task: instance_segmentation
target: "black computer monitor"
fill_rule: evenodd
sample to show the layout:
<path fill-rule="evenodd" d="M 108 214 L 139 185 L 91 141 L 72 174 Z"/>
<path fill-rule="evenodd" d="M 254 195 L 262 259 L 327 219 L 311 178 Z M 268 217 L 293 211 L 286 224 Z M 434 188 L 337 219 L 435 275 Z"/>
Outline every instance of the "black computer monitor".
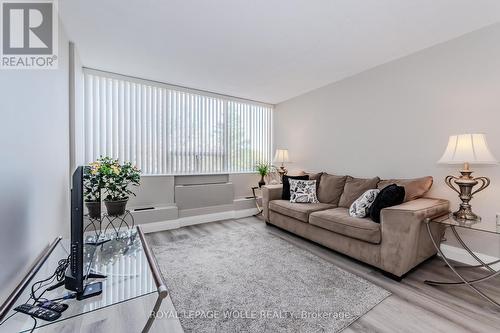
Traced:
<path fill-rule="evenodd" d="M 83 185 L 85 168 L 84 166 L 78 166 L 72 176 L 71 199 L 71 233 L 70 256 L 70 264 L 66 272 L 65 281 L 65 288 L 72 291 L 76 292 L 76 298 L 80 300 L 86 298 L 100 294 L 102 291 L 102 283 L 100 282 L 89 284 L 85 283 L 89 277 L 89 271 L 90 267 L 85 268 L 84 255 L 84 183 Z"/>

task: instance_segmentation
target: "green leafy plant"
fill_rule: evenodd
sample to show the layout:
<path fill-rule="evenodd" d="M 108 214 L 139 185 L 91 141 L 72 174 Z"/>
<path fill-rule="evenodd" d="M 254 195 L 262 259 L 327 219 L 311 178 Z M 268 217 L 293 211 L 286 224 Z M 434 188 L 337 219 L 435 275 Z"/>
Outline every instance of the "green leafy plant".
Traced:
<path fill-rule="evenodd" d="M 136 195 L 128 186 L 140 186 L 140 171 L 129 162 L 125 163 L 122 166 L 117 159 L 113 159 L 109 157 L 101 157 L 96 162 L 90 163 L 84 175 L 84 186 L 89 191 L 85 195 L 85 200 L 90 201 L 98 201 L 101 197 L 100 191 L 102 188 L 106 195 L 104 200 L 109 201 L 127 200 L 130 195 Z"/>
<path fill-rule="evenodd" d="M 255 170 L 263 177 L 269 174 L 271 170 L 271 165 L 267 163 L 259 163 L 255 166 Z"/>
<path fill-rule="evenodd" d="M 101 187 L 102 189 L 101 178 L 96 164 L 94 163 L 84 168 L 83 186 L 84 188 L 84 200 L 88 202 L 99 202 L 101 199 Z"/>

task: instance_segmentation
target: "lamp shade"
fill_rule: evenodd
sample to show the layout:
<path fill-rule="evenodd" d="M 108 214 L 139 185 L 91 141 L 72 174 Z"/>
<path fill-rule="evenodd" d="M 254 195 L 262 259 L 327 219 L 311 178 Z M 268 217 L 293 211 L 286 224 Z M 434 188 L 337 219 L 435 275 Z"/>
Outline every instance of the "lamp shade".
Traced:
<path fill-rule="evenodd" d="M 460 135 L 454 135 L 449 137 L 448 144 L 444 153 L 438 162 L 440 164 L 461 164 L 465 163 L 476 164 L 497 164 L 497 161 L 490 151 L 487 144 L 485 134 L 462 134 Z"/>
<path fill-rule="evenodd" d="M 277 162 L 283 163 L 285 162 L 289 162 L 289 157 L 288 150 L 286 149 L 277 149 L 274 157 L 274 161 Z"/>

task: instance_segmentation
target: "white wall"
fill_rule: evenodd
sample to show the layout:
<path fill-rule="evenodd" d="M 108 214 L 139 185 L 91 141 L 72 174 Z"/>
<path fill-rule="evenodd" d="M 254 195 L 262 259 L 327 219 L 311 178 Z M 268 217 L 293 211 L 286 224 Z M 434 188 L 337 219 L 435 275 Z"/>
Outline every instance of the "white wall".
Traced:
<path fill-rule="evenodd" d="M 1 221 L 0 244 L 0 286 L 0 303 L 9 294 L 27 268 L 46 245 L 59 235 L 69 233 L 69 146 L 68 85 L 68 41 L 61 28 L 59 46 L 59 70 L 0 70 L 0 149 L 2 156 L 0 167 L 0 207 Z"/>
<path fill-rule="evenodd" d="M 247 197 L 252 196 L 252 192 L 251 188 L 257 186 L 260 180 L 260 176 L 256 173 L 244 173 L 240 174 L 229 174 L 229 181 L 233 184 L 234 198 L 238 199 Z"/>
<path fill-rule="evenodd" d="M 447 174 L 457 174 L 458 167 L 435 165 L 445 148 L 449 135 L 473 132 L 486 132 L 490 150 L 500 160 L 500 23 L 381 66 L 282 103 L 277 105 L 275 115 L 275 146 L 288 148 L 293 162 L 290 168 L 332 172 L 357 176 L 403 177 L 434 176 L 435 182 L 430 195 L 450 199 L 454 208 L 458 205 L 459 199 L 442 181 Z M 495 213 L 500 211 L 500 167 L 475 167 L 475 176 L 489 176 L 493 183 L 488 189 L 476 195 L 472 203 L 474 210 L 491 224 L 495 224 Z M 468 233 L 467 238 L 473 240 L 477 250 L 499 257 L 499 237 L 478 238 L 478 233 Z"/>

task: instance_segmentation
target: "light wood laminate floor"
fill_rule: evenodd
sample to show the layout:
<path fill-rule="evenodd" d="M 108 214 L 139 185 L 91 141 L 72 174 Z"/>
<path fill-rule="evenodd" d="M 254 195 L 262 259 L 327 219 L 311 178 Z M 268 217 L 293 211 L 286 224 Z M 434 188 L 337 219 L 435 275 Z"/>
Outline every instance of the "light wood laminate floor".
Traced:
<path fill-rule="evenodd" d="M 191 234 L 223 232 L 229 227 L 244 223 L 277 236 L 313 253 L 343 269 L 362 277 L 392 292 L 392 295 L 387 298 L 343 331 L 347 333 L 358 332 L 409 332 L 413 333 L 422 332 L 500 332 L 500 312 L 485 301 L 481 299 L 467 287 L 438 287 L 428 286 L 422 282 L 427 279 L 444 280 L 457 280 L 453 274 L 439 257 L 432 258 L 407 275 L 402 281 L 398 282 L 386 277 L 376 269 L 345 256 L 272 226 L 267 226 L 259 218 L 252 217 L 236 220 L 216 222 L 187 227 L 180 229 L 159 232 L 147 235 L 149 245 L 159 245 L 178 236 L 187 237 Z M 483 290 L 500 300 L 500 277 L 479 285 Z M 467 276 L 476 277 L 477 273 L 471 270 Z"/>
<path fill-rule="evenodd" d="M 178 237 L 184 238 L 202 233 L 214 233 L 223 232 L 242 224 L 246 224 L 277 236 L 319 256 L 341 268 L 366 279 L 392 292 L 390 296 L 352 324 L 343 331 L 347 333 L 360 332 L 402 332 L 415 333 L 444 332 L 448 333 L 461 332 L 500 332 L 500 312 L 474 294 L 468 287 L 455 287 L 449 288 L 428 286 L 422 282 L 426 279 L 455 280 L 454 276 L 438 257 L 434 257 L 420 266 L 400 282 L 387 278 L 378 270 L 335 252 L 272 226 L 266 226 L 259 218 L 252 217 L 237 220 L 221 221 L 154 233 L 146 235 L 147 239 L 151 246 L 160 245 Z M 52 326 L 48 329 L 36 330 L 42 332 L 139 332 L 145 322 L 155 300 L 155 294 L 147 298 L 126 302 L 116 307 L 112 307 L 62 322 L 56 326 Z M 178 319 L 162 319 L 156 321 L 150 332 L 160 332 L 179 333 L 183 332 Z M 500 300 L 500 278 L 484 283 L 479 286 Z M 161 306 L 164 311 L 173 311 L 173 304 L 168 297 Z M 472 271 L 468 274 L 471 278 L 476 276 Z"/>

